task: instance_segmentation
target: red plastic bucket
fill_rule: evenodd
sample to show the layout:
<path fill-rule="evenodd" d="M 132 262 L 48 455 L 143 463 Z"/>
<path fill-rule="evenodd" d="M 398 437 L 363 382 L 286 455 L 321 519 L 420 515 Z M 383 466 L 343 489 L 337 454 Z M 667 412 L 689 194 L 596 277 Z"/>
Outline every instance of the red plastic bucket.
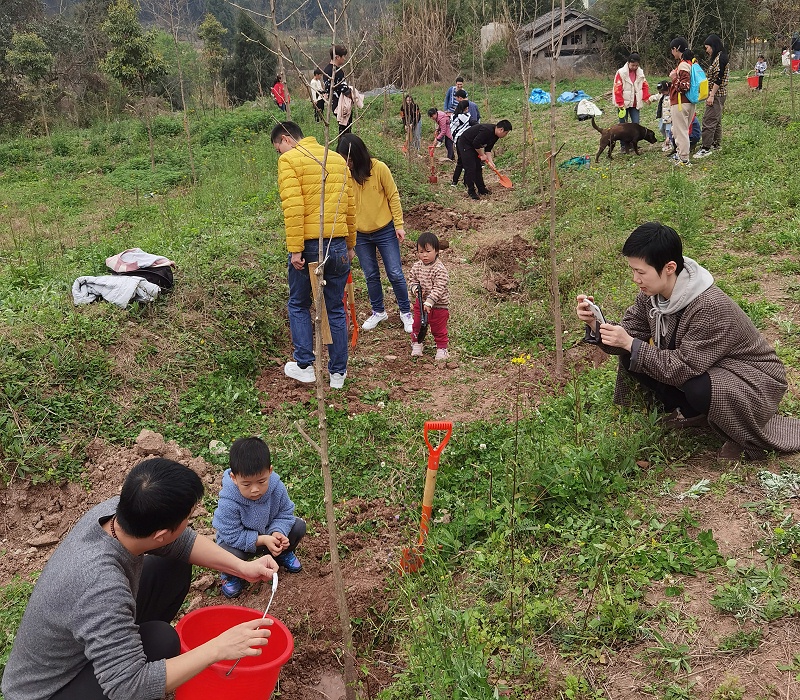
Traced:
<path fill-rule="evenodd" d="M 749 76 L 748 75 L 747 80 L 749 87 L 754 89 L 758 87 L 758 83 L 759 81 L 758 76 Z"/>
<path fill-rule="evenodd" d="M 800 59 L 793 59 L 791 62 L 791 68 L 793 72 L 797 72 L 800 68 Z"/>
<path fill-rule="evenodd" d="M 266 616 L 274 622 L 269 628 L 271 632 L 267 646 L 262 647 L 261 656 L 244 656 L 229 677 L 225 675 L 235 662 L 226 660 L 212 665 L 176 689 L 175 700 L 219 700 L 226 697 L 254 700 L 269 700 L 277 682 L 281 668 L 290 659 L 294 646 L 293 637 L 286 625 L 270 615 Z M 197 609 L 184 616 L 175 626 L 180 639 L 182 653 L 198 647 L 233 626 L 263 616 L 262 612 L 241 606 L 221 605 Z"/>

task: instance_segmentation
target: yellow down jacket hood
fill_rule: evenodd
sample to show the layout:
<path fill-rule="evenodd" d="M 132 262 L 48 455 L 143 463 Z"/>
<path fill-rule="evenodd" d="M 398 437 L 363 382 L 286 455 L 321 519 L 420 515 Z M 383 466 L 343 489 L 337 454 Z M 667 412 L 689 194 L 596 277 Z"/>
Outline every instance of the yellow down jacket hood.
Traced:
<path fill-rule="evenodd" d="M 320 206 L 322 181 L 321 172 L 324 150 L 314 137 L 304 137 L 292 149 L 282 154 L 278 160 L 278 182 L 285 222 L 287 248 L 289 253 L 303 252 L 305 245 L 305 240 L 318 239 L 320 230 Z M 354 248 L 356 236 L 355 213 L 355 202 L 350 173 L 345 161 L 335 150 L 329 148 L 326 164 L 327 177 L 325 184 L 324 211 L 324 237 L 345 237 L 348 248 Z"/>

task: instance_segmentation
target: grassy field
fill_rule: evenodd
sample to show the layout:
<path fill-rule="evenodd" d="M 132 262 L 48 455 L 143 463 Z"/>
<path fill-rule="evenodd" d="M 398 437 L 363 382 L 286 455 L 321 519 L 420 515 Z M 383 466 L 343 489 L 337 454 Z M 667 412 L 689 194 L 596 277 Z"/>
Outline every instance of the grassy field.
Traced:
<path fill-rule="evenodd" d="M 762 524 L 763 538 L 746 565 L 728 557 L 704 522 L 702 506 L 756 483 L 755 468 L 719 469 L 677 508 L 661 508 L 682 495 L 681 479 L 710 465 L 716 443 L 704 436 L 665 433 L 648 410 L 619 411 L 611 402 L 615 369 L 609 364 L 543 380 L 532 401 L 528 370 L 547 373 L 554 345 L 548 288 L 547 216 L 516 231 L 535 246 L 523 270 L 521 294 L 490 300 L 473 285 L 456 283 L 452 293 L 462 310 L 452 329 L 454 351 L 473 360 L 475 380 L 490 378 L 494 366 L 512 366 L 504 409 L 491 418 L 459 423 L 437 483 L 436 510 L 448 516 L 436 525 L 423 575 L 393 582 L 391 621 L 372 620 L 374 647 L 394 648 L 403 668 L 381 698 L 570 698 L 785 698 L 735 676 L 702 688 L 693 676 L 700 648 L 722 669 L 733 652 L 747 656 L 800 609 L 794 554 L 800 552 L 800 526 L 788 502 L 767 494 L 750 505 Z M 278 372 L 290 349 L 286 320 L 286 259 L 274 152 L 267 137 L 275 116 L 255 107 L 193 119 L 198 183 L 192 187 L 180 119 L 161 115 L 155 121 L 157 168 L 150 170 L 145 129 L 136 121 L 120 121 L 80 131 L 56 131 L 51 140 L 11 138 L 0 143 L 0 478 L 41 482 L 81 481 L 87 443 L 96 438 L 126 446 L 146 427 L 217 464 L 208 443 L 253 433 L 267 436 L 291 482 L 292 496 L 304 518 L 324 519 L 317 455 L 298 438 L 292 421 L 308 416 L 309 406 L 287 403 L 266 413 L 254 381 L 263 372 Z M 563 173 L 557 196 L 557 257 L 568 348 L 583 336 L 572 311 L 576 292 L 594 293 L 610 318 L 618 318 L 635 295 L 618 248 L 634 226 L 655 218 L 670 224 L 683 236 L 686 254 L 702 262 L 772 341 L 788 366 L 792 386 L 781 410 L 798 416 L 800 266 L 800 122 L 792 120 L 788 78 L 770 79 L 763 94 L 750 93 L 742 76 L 735 76 L 726 108 L 723 150 L 686 171 L 673 171 L 658 149 Z M 357 497 L 404 503 L 410 512 L 420 489 L 405 467 L 425 462 L 417 437 L 425 412 L 364 383 L 360 400 L 376 410 L 351 415 L 342 404 L 328 409 L 337 502 Z M 176 290 L 149 305 L 73 307 L 69 288 L 76 277 L 103 273 L 105 257 L 135 246 L 170 257 L 178 263 Z M 474 206 L 486 217 L 483 240 L 516 213 L 542 205 L 536 162 L 521 171 L 523 89 L 510 84 L 472 91 L 486 121 L 509 117 L 516 128 L 498 149 L 496 161 L 517 183 L 511 197 Z M 425 159 L 409 163 L 400 152 L 399 98 L 375 102 L 359 130 L 377 157 L 391 165 L 406 207 L 428 201 L 463 210 L 473 207 L 458 190 L 427 184 Z M 699 573 L 712 583 L 711 607 L 738 626 L 711 653 L 695 617 L 682 605 L 689 579 Z M 598 134 L 566 105 L 558 106 L 559 161 L 597 151 Z M 0 588 L 0 664 L 4 663 L 31 584 L 15 580 Z M 610 667 L 634 649 L 646 675 L 640 696 L 614 694 Z M 539 156 L 549 148 L 549 111 L 532 106 L 532 129 Z M 610 89 L 610 81 L 577 80 L 556 90 L 582 89 L 594 97 Z M 310 133 L 318 133 L 307 104 L 300 103 L 295 118 Z M 441 100 L 439 86 L 414 92 L 422 107 Z M 782 672 L 790 685 L 800 665 L 795 657 Z M 660 586 L 673 590 L 655 604 L 647 595 Z M 643 110 L 642 122 L 655 129 L 655 107 Z M 785 459 L 770 466 L 793 475 L 796 465 Z M 604 99 L 602 125 L 617 120 Z M 469 233 L 457 242 L 470 252 Z"/>

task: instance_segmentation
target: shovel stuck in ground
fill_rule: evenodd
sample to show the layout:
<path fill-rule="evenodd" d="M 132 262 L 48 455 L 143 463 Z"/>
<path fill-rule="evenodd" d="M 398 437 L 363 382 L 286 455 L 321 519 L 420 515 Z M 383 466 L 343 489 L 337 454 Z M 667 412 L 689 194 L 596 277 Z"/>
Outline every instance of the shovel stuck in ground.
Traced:
<path fill-rule="evenodd" d="M 452 421 L 427 421 L 424 425 L 424 437 L 428 450 L 428 462 L 422 506 L 422 515 L 420 525 L 420 535 L 417 545 L 412 548 L 403 548 L 400 564 L 401 573 L 410 573 L 418 571 L 421 567 L 424 560 L 422 555 L 423 549 L 429 530 L 436 479 L 440 456 L 452 434 Z M 429 440 L 428 431 L 446 431 L 438 446 L 434 448 Z"/>
<path fill-rule="evenodd" d="M 430 158 L 431 171 L 428 179 L 429 183 L 434 184 L 438 183 L 438 178 L 435 172 L 435 166 L 434 153 L 435 145 L 431 144 L 428 149 Z"/>

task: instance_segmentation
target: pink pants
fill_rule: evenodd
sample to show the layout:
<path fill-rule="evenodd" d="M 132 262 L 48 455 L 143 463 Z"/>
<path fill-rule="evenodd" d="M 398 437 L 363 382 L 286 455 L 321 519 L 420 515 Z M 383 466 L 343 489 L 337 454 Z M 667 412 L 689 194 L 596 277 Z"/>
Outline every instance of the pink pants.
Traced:
<path fill-rule="evenodd" d="M 433 335 L 437 348 L 443 349 L 447 349 L 449 341 L 447 329 L 447 322 L 449 318 L 449 310 L 446 308 L 434 308 L 429 311 L 428 316 L 429 331 Z M 421 316 L 419 300 L 416 300 L 414 305 L 413 312 L 414 317 L 411 338 L 412 342 L 416 343 L 421 324 Z"/>

